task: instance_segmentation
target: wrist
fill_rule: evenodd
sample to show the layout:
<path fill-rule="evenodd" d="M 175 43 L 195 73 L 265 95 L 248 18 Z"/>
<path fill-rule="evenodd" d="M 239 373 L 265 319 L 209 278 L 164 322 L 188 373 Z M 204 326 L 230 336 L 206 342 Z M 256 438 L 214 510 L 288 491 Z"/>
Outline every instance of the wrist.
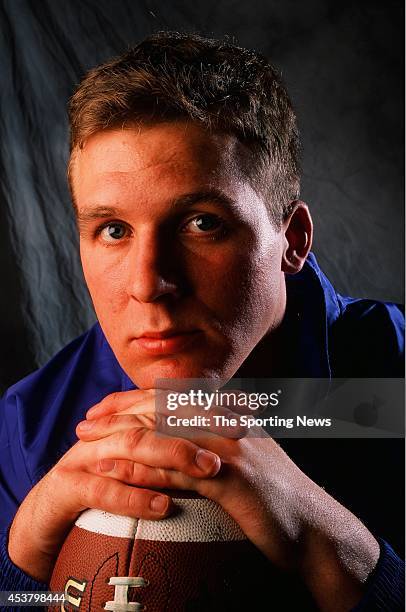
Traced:
<path fill-rule="evenodd" d="M 379 544 L 366 527 L 349 511 L 333 499 L 321 489 L 322 495 L 317 512 L 311 513 L 307 520 L 304 535 L 300 571 L 303 580 L 317 602 L 321 610 L 326 611 L 348 610 L 354 607 L 362 597 L 366 580 L 377 563 L 380 549 Z"/>
<path fill-rule="evenodd" d="M 20 527 L 16 518 L 12 524 L 9 531 L 7 545 L 8 554 L 11 562 L 28 576 L 37 581 L 44 583 L 48 583 L 51 575 L 53 566 L 55 562 L 55 556 L 45 552 L 41 548 L 40 543 L 36 543 L 31 531 Z"/>

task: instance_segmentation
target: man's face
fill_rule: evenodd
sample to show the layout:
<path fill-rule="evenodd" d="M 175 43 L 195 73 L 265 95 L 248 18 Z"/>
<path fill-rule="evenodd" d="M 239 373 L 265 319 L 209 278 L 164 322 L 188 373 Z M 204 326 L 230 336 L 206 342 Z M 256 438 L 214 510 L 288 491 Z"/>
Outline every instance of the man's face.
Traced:
<path fill-rule="evenodd" d="M 88 139 L 83 149 L 76 154 L 72 177 L 79 222 L 81 256 L 85 277 L 101 327 L 121 366 L 138 387 L 155 388 L 157 378 L 211 378 L 230 379 L 263 335 L 279 325 L 285 309 L 285 287 L 281 264 L 285 236 L 270 223 L 265 203 L 240 171 L 240 152 L 242 145 L 232 136 L 221 134 L 211 135 L 195 123 L 178 122 L 100 132 Z"/>

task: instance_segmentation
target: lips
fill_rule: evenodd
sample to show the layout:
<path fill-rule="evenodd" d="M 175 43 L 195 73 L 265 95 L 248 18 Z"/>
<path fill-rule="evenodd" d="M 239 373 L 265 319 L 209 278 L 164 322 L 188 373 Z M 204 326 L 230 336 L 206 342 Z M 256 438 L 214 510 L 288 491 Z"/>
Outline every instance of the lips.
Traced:
<path fill-rule="evenodd" d="M 177 353 L 183 350 L 198 339 L 202 332 L 199 330 L 186 331 L 170 330 L 159 332 L 146 332 L 140 336 L 134 339 L 134 341 L 141 350 L 152 355 L 160 355 Z"/>

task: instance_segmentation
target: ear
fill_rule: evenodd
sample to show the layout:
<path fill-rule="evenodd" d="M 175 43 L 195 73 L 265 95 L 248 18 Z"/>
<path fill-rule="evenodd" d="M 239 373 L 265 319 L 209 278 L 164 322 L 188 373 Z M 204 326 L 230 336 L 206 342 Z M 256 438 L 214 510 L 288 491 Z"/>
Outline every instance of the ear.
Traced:
<path fill-rule="evenodd" d="M 285 236 L 285 243 L 282 261 L 282 271 L 289 274 L 296 274 L 301 270 L 312 245 L 313 231 L 313 222 L 308 207 L 304 202 L 298 200 L 291 203 L 291 212 L 287 218 L 283 223 L 283 229 Z"/>

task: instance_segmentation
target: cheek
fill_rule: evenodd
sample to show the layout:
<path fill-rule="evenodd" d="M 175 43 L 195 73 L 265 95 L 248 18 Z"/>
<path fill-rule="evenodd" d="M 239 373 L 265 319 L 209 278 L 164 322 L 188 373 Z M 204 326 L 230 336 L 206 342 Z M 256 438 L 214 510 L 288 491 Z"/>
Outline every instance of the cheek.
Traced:
<path fill-rule="evenodd" d="M 125 258 L 116 256 L 103 256 L 105 254 L 81 247 L 81 258 L 84 275 L 95 309 L 99 319 L 109 314 L 118 313 L 121 309 L 125 307 L 128 297 L 126 290 L 127 282 L 127 275 L 125 262 Z"/>
<path fill-rule="evenodd" d="M 261 319 L 267 311 L 272 311 L 279 300 L 281 271 L 281 262 L 279 242 L 265 245 L 232 245 L 223 249 L 215 250 L 201 258 L 195 256 L 188 261 L 188 276 L 193 279 L 194 292 L 198 300 L 203 302 L 223 324 L 232 326 L 237 325 L 239 334 L 242 327 L 257 324 L 257 319 Z"/>

